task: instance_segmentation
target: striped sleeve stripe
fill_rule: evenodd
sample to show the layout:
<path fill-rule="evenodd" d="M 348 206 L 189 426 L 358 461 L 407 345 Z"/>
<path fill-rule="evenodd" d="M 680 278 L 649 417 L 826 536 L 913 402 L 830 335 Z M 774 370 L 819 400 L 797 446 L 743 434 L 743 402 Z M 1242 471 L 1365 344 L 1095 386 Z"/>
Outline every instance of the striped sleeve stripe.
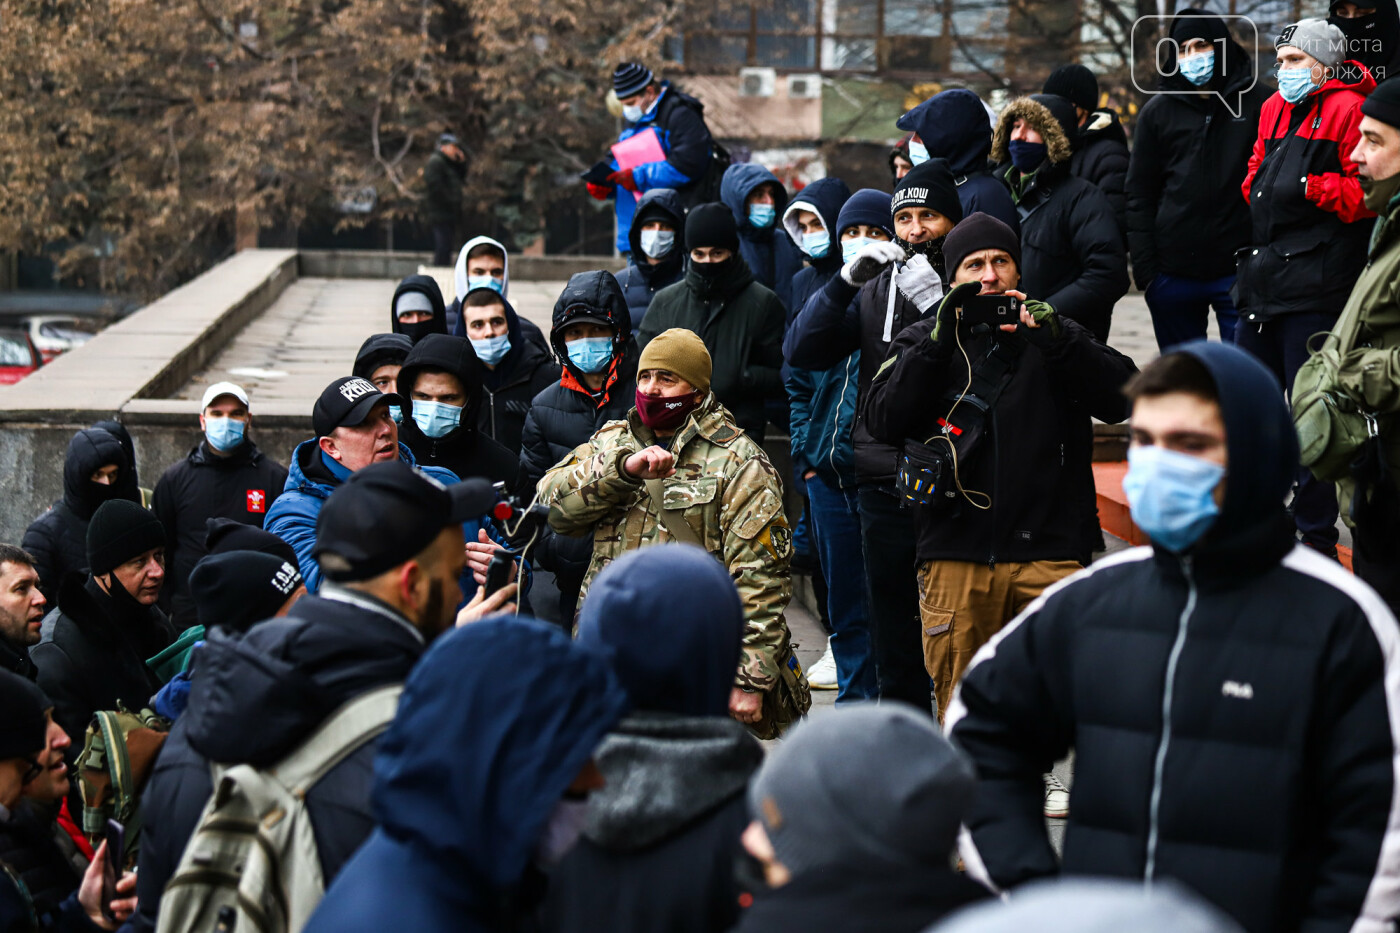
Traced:
<path fill-rule="evenodd" d="M 1384 663 L 1384 687 L 1392 744 L 1392 800 L 1385 832 L 1375 870 L 1359 915 L 1351 928 L 1354 933 L 1380 933 L 1394 929 L 1393 918 L 1400 913 L 1400 625 L 1387 605 L 1371 587 L 1333 561 L 1300 544 L 1282 562 L 1286 568 L 1329 584 L 1355 601 L 1366 617 L 1381 649 Z"/>
<path fill-rule="evenodd" d="M 1154 551 L 1149 545 L 1128 549 L 1102 559 L 1082 570 L 1051 585 L 1020 614 L 1005 626 L 978 651 L 964 672 L 964 679 L 979 664 L 993 657 L 1001 641 L 1010 635 L 1027 619 L 1040 610 L 1047 600 L 1065 588 L 1087 580 L 1100 571 L 1125 564 L 1151 560 Z M 991 877 L 967 827 L 963 826 L 959 833 L 958 848 L 968 875 L 994 893 L 1001 892 Z M 961 681 L 955 689 L 944 719 L 945 734 L 951 735 L 955 726 L 968 712 L 961 701 Z"/>

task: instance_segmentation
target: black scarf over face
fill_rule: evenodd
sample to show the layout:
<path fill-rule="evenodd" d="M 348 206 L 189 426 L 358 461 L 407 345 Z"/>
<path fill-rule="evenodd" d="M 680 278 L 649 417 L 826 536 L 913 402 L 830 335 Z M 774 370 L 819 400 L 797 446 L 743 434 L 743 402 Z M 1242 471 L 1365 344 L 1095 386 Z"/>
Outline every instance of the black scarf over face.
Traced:
<path fill-rule="evenodd" d="M 924 255 L 943 281 L 947 280 L 943 251 L 943 247 L 946 239 L 946 235 L 935 239 L 914 244 L 898 237 L 893 240 L 905 251 L 905 262 L 917 254 Z"/>

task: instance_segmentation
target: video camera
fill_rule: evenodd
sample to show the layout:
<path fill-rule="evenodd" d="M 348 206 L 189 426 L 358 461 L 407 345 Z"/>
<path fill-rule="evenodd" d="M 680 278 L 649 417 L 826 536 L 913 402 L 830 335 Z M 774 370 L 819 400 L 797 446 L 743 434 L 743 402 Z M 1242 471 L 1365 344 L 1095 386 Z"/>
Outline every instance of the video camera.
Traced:
<path fill-rule="evenodd" d="M 532 549 L 548 526 L 549 507 L 535 500 L 523 506 L 520 498 L 509 493 L 504 482 L 495 482 L 494 486 L 498 499 L 491 511 L 491 516 L 516 547 L 503 547 L 495 553 L 489 566 L 485 584 L 485 595 L 489 596 L 510 582 L 516 560 L 528 561 Z"/>

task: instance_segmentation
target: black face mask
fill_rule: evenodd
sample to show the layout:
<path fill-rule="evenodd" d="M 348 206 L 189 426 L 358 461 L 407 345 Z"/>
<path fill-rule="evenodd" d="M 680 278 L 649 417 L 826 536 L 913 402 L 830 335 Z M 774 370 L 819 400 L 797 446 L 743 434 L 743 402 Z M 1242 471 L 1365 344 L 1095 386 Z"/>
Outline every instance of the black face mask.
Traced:
<path fill-rule="evenodd" d="M 438 325 L 436 316 L 428 320 L 414 323 L 396 323 L 396 332 L 408 336 L 415 345 L 424 337 L 433 333 L 445 333 L 444 329 Z"/>
<path fill-rule="evenodd" d="M 101 484 L 88 479 L 87 486 L 87 492 L 85 497 L 93 513 L 105 502 L 122 497 L 122 489 L 120 485 L 120 473 L 111 484 Z"/>
<path fill-rule="evenodd" d="M 1347 40 L 1347 47 L 1345 58 L 1358 61 L 1369 67 L 1385 64 L 1390 50 L 1383 48 L 1382 36 L 1376 25 L 1378 21 L 1378 15 L 1374 13 L 1365 16 L 1347 19 L 1339 16 L 1328 20 L 1339 29 Z M 1374 76 L 1377 82 L 1383 80 L 1384 74 Z"/>
<path fill-rule="evenodd" d="M 915 244 L 896 237 L 894 242 L 904 249 L 906 261 L 918 253 L 924 255 L 940 277 L 946 280 L 943 248 L 946 236 L 930 241 L 925 241 Z"/>

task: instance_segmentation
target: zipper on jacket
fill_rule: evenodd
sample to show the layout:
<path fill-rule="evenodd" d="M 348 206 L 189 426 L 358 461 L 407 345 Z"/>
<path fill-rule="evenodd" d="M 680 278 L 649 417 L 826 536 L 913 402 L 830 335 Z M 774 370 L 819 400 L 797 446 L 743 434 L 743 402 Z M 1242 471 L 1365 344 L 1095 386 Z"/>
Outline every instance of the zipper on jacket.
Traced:
<path fill-rule="evenodd" d="M 1172 724 L 1171 715 L 1173 700 L 1175 674 L 1186 640 L 1190 619 L 1196 607 L 1198 595 L 1192 571 L 1190 557 L 1182 557 L 1182 565 L 1188 586 L 1187 601 L 1179 617 L 1177 634 L 1169 656 L 1165 676 L 1162 703 L 1162 730 L 1155 758 L 1153 773 L 1153 782 L 1149 806 L 1149 827 L 1146 848 L 1144 879 L 1149 886 L 1154 880 L 1156 854 L 1159 838 L 1159 818 L 1165 762 L 1170 745 Z"/>
<path fill-rule="evenodd" d="M 851 368 L 848 361 L 845 369 L 843 385 L 833 417 L 832 426 L 832 442 L 828 459 L 832 474 L 836 479 L 837 488 L 844 488 L 841 483 L 839 472 L 835 465 L 834 459 L 836 451 L 836 437 L 839 426 L 841 412 L 844 406 L 844 402 L 850 383 Z"/>

